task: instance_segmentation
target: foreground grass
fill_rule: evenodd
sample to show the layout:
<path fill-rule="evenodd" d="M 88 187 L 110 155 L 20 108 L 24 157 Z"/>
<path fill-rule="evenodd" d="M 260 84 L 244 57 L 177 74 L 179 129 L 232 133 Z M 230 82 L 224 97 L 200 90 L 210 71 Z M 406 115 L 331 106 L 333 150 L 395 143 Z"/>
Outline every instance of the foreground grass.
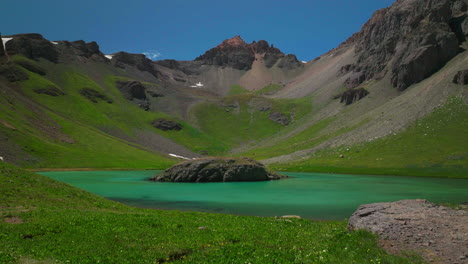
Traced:
<path fill-rule="evenodd" d="M 127 207 L 33 173 L 26 172 L 15 167 L 1 163 L 0 171 L 0 263 L 34 263 L 39 260 L 43 263 L 226 263 L 422 263 L 419 257 L 411 256 L 394 256 L 386 254 L 376 243 L 376 236 L 366 232 L 347 232 L 345 222 L 313 222 L 306 220 L 283 220 L 272 218 L 249 217 L 190 212 L 159 211 Z"/>
<path fill-rule="evenodd" d="M 462 178 L 468 177 L 468 126 L 468 105 L 458 98 L 450 98 L 444 106 L 437 109 L 426 117 L 418 121 L 405 131 L 361 144 L 319 151 L 301 160 L 285 164 L 273 164 L 274 169 L 294 171 L 305 171 L 343 173 L 374 174 L 447 177 Z"/>

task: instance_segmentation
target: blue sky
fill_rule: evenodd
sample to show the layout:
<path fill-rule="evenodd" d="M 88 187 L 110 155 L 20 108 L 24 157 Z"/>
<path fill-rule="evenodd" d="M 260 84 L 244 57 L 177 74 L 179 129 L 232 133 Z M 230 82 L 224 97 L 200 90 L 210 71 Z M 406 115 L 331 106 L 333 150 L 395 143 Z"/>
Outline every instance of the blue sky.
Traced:
<path fill-rule="evenodd" d="M 0 19 L 1 31 L 3 35 L 22 33 L 40 33 L 50 40 L 74 40 L 97 41 L 102 51 L 107 54 L 122 51 L 137 53 L 160 53 L 159 59 L 191 60 L 228 38 L 239 35 L 248 42 L 263 39 L 273 44 L 284 52 L 296 54 L 300 60 L 310 60 L 337 46 L 352 34 L 358 31 L 377 9 L 390 6 L 395 0 L 251 0 L 224 1 L 206 0 L 130 0 L 83 0 L 79 1 L 63 0 L 2 0 Z"/>

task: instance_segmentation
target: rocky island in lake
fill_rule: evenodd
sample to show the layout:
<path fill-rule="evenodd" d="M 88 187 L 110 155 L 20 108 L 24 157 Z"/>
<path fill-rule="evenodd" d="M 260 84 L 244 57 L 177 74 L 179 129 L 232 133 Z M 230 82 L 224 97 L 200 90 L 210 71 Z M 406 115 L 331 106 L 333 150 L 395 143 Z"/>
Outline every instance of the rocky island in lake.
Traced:
<path fill-rule="evenodd" d="M 157 175 L 156 175 L 149 179 L 153 181 L 170 182 L 233 182 L 277 180 L 287 176 L 282 176 L 267 169 L 261 163 L 249 158 L 220 158 L 204 158 L 187 161 L 177 164 Z"/>

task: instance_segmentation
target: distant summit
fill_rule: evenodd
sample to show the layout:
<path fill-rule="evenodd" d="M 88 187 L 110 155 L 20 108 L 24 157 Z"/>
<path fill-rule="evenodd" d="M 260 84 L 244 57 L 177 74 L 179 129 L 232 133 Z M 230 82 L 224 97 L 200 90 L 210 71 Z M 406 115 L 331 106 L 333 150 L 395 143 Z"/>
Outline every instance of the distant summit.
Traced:
<path fill-rule="evenodd" d="M 250 44 L 247 44 L 239 35 L 229 39 L 227 39 L 217 46 L 209 50 L 202 55 L 196 58 L 195 61 L 202 61 L 203 64 L 230 67 L 240 70 L 247 70 L 251 69 L 252 64 L 255 60 L 257 55 L 261 56 L 264 59 L 266 68 L 271 68 L 280 59 L 287 56 L 283 52 L 271 45 L 265 40 L 254 41 Z M 288 55 L 294 57 L 293 61 L 297 61 L 297 65 L 301 65 L 301 64 L 294 55 Z"/>
<path fill-rule="evenodd" d="M 224 49 L 232 47 L 242 47 L 247 46 L 247 43 L 242 39 L 240 35 L 238 35 L 230 39 L 225 40 L 220 44 L 215 48 L 221 49 Z"/>

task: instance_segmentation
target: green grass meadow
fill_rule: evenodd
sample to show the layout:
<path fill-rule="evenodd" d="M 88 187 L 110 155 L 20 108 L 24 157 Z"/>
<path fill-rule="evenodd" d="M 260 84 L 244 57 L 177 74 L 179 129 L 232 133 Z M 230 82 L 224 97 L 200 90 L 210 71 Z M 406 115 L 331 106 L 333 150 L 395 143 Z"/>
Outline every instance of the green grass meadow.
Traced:
<path fill-rule="evenodd" d="M 418 121 L 404 131 L 392 134 L 385 137 L 361 144 L 321 150 L 299 161 L 273 165 L 274 168 L 280 170 L 349 173 L 378 174 L 445 177 L 468 178 L 468 137 L 468 106 L 458 98 L 450 98 L 447 103 L 426 117 Z"/>
<path fill-rule="evenodd" d="M 70 186 L 1 162 L 0 172 L 0 263 L 402 263 L 422 263 L 421 259 L 414 254 L 390 255 L 378 246 L 376 236 L 364 231 L 348 232 L 345 221 L 317 222 L 300 219 L 285 219 L 239 216 L 191 212 L 165 211 L 132 208 L 105 199 Z"/>

